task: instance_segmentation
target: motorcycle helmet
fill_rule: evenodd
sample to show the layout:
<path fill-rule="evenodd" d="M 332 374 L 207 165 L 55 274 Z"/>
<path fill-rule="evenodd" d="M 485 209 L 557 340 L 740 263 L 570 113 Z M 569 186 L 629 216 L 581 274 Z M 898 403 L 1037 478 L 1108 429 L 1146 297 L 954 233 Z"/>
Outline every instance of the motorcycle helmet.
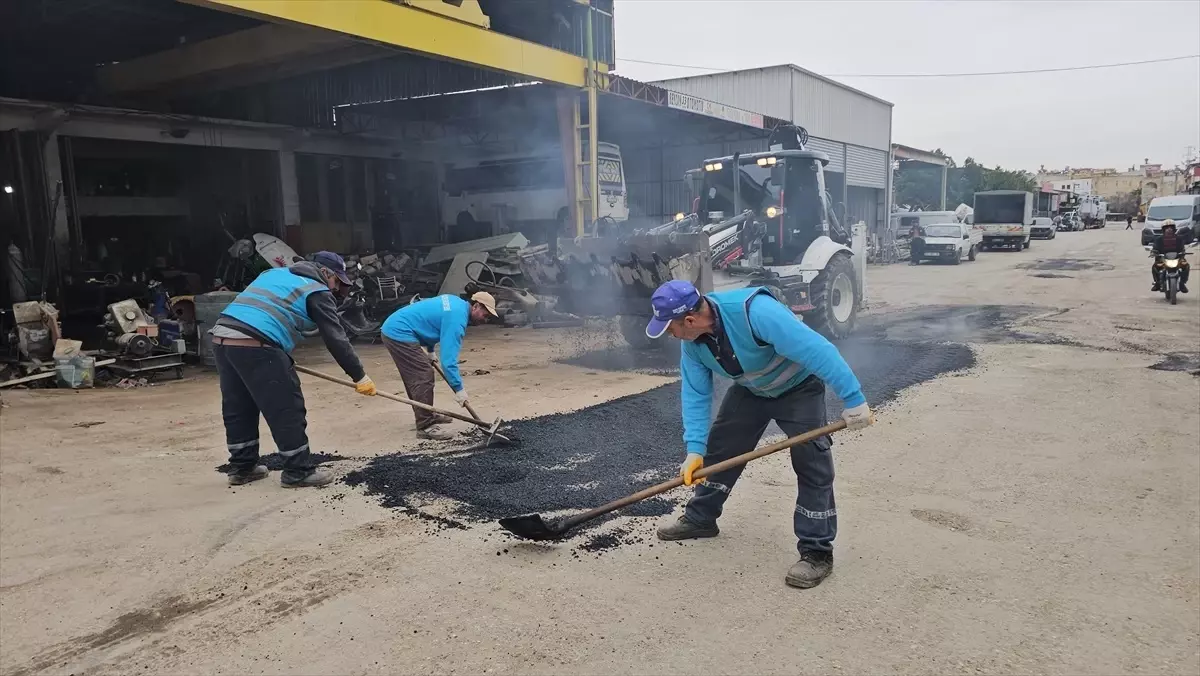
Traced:
<path fill-rule="evenodd" d="M 1161 227 L 1164 232 L 1169 226 L 1172 230 L 1176 230 L 1176 222 L 1172 219 L 1169 218 L 1164 220 Z"/>

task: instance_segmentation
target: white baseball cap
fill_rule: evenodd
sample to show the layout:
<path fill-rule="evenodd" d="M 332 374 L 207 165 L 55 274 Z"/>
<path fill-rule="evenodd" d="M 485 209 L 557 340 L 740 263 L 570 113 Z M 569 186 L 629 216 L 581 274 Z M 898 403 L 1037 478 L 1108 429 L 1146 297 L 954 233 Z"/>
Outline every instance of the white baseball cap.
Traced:
<path fill-rule="evenodd" d="M 496 308 L 496 301 L 492 294 L 485 292 L 477 292 L 470 297 L 471 301 L 476 302 L 484 306 L 492 316 L 497 317 L 499 316 Z"/>

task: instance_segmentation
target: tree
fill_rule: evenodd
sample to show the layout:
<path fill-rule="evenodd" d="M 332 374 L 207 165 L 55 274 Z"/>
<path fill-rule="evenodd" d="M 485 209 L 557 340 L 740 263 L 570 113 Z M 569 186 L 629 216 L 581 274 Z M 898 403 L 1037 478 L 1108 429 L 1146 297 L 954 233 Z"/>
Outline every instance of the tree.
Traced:
<path fill-rule="evenodd" d="M 972 204 L 974 193 L 989 190 L 1013 190 L 1034 191 L 1036 186 L 1034 176 L 1028 172 L 1020 170 L 1006 170 L 998 166 L 989 170 L 971 157 L 967 157 L 960 168 L 950 160 L 947 172 L 947 208 L 951 209 L 961 203 Z M 941 186 L 941 167 L 913 162 L 902 162 L 894 175 L 895 202 L 897 206 L 913 209 L 927 210 L 940 208 Z M 933 153 L 945 157 L 944 153 L 939 149 Z"/>

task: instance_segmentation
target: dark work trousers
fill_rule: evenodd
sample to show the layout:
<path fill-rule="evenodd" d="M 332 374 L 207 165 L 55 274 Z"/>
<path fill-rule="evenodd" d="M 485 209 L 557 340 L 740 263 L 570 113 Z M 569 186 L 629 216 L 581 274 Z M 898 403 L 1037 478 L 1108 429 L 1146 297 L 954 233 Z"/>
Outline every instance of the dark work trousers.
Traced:
<path fill-rule="evenodd" d="M 773 419 L 789 438 L 826 425 L 825 384 L 814 375 L 777 399 L 758 397 L 742 386 L 735 384 L 726 393 L 710 431 L 705 465 L 711 465 L 753 450 Z M 834 471 L 830 436 L 823 436 L 812 442 L 790 449 L 792 466 L 797 476 L 798 492 L 793 524 L 800 551 L 831 551 L 836 534 L 837 524 L 833 485 Z M 716 522 L 744 466 L 739 466 L 707 477 L 701 485 L 696 486 L 694 495 L 686 506 L 685 518 L 701 526 Z"/>
<path fill-rule="evenodd" d="M 235 471 L 247 471 L 255 466 L 259 459 L 259 414 L 266 420 L 279 454 L 283 459 L 282 482 L 302 481 L 313 468 L 306 430 L 306 410 L 299 379 L 290 356 L 279 348 L 236 346 L 214 344 L 213 348 L 222 396 L 222 411 L 231 465 Z"/>
<path fill-rule="evenodd" d="M 428 351 L 419 344 L 394 341 L 384 336 L 383 341 L 399 372 L 409 399 L 432 406 L 434 399 L 434 375 Z M 423 409 L 413 407 L 417 430 L 423 430 L 433 425 L 436 419 L 435 414 Z"/>
<path fill-rule="evenodd" d="M 915 238 L 910 242 L 910 264 L 915 265 L 919 263 L 923 254 L 924 244 L 923 239 Z"/>

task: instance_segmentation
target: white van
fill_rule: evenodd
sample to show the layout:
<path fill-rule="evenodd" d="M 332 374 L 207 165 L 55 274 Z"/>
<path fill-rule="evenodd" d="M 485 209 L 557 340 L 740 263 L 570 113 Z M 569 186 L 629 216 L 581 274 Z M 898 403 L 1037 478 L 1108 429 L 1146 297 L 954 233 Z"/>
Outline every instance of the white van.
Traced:
<path fill-rule="evenodd" d="M 465 222 L 495 222 L 499 211 L 507 222 L 549 224 L 564 223 L 570 211 L 561 154 L 551 155 L 501 157 L 454 165 L 447 169 L 443 186 L 442 223 L 448 227 L 460 226 Z M 627 221 L 629 213 L 624 172 L 619 146 L 608 143 L 598 143 L 598 181 L 601 194 L 598 207 L 600 218 L 609 217 L 617 221 Z M 585 176 L 585 188 L 590 177 Z"/>
<path fill-rule="evenodd" d="M 1163 221 L 1169 218 L 1175 221 L 1178 235 L 1188 242 L 1195 240 L 1197 227 L 1200 226 L 1200 195 L 1192 194 L 1179 195 L 1159 197 L 1152 199 L 1146 213 L 1146 219 L 1141 237 L 1143 246 L 1151 244 L 1156 236 L 1160 236 Z"/>

